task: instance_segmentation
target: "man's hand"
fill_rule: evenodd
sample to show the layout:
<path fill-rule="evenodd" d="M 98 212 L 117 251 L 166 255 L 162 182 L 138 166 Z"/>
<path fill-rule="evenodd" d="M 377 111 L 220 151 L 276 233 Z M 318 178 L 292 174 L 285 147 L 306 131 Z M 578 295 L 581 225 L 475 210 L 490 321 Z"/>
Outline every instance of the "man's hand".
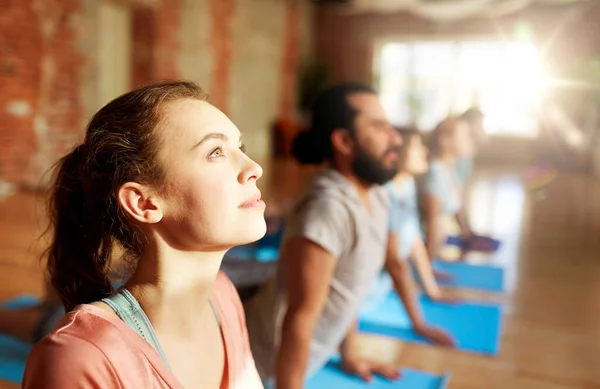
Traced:
<path fill-rule="evenodd" d="M 349 374 L 358 376 L 367 382 L 371 381 L 373 374 L 376 374 L 390 380 L 398 380 L 401 376 L 400 370 L 396 367 L 390 364 L 373 361 L 361 358 L 343 358 L 342 361 L 341 366 L 344 371 Z"/>
<path fill-rule="evenodd" d="M 456 305 L 462 302 L 464 300 L 452 293 L 447 291 L 443 291 L 439 293 L 434 295 L 428 295 L 429 299 L 437 302 L 452 305 Z"/>
<path fill-rule="evenodd" d="M 424 324 L 414 328 L 415 333 L 422 336 L 437 345 L 454 348 L 455 344 L 454 339 L 446 332 L 444 330 L 433 327 L 428 326 Z"/>
<path fill-rule="evenodd" d="M 437 282 L 438 281 L 446 283 L 450 283 L 450 284 L 455 281 L 455 276 L 448 273 L 434 270 L 433 274 L 435 278 Z"/>

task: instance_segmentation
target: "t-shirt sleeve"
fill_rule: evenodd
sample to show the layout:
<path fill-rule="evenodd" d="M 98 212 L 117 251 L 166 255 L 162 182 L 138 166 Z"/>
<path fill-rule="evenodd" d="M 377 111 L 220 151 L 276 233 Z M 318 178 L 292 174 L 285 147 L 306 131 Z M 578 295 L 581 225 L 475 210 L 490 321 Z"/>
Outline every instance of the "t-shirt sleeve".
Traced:
<path fill-rule="evenodd" d="M 84 339 L 72 336 L 64 336 L 60 337 L 52 336 L 41 340 L 33 349 L 27 361 L 22 384 L 22 389 L 57 389 L 61 388 L 88 389 L 121 388 L 122 386 L 112 365 L 107 357 L 98 347 Z"/>
<path fill-rule="evenodd" d="M 354 232 L 353 221 L 349 209 L 338 200 L 334 199 L 318 199 L 310 202 L 303 207 L 296 216 L 296 220 L 293 224 L 292 231 L 289 237 L 296 237 L 300 236 L 305 238 L 320 246 L 337 259 L 341 257 L 344 253 L 348 252 L 354 241 Z"/>
<path fill-rule="evenodd" d="M 432 165 L 424 178 L 424 193 L 432 196 L 438 199 L 438 200 L 442 200 L 449 190 L 447 187 L 447 181 L 442 168 L 436 165 Z"/>

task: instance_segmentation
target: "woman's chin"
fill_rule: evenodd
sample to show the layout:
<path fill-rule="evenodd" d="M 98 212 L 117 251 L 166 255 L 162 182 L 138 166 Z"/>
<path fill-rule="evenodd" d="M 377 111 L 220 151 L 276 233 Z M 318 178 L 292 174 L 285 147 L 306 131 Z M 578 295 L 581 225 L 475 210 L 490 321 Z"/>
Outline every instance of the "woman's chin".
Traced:
<path fill-rule="evenodd" d="M 266 234 L 267 230 L 267 226 L 264 218 L 254 223 L 248 223 L 248 229 L 242 233 L 238 234 L 236 238 L 241 242 L 236 245 L 244 245 L 256 242 L 263 238 Z"/>

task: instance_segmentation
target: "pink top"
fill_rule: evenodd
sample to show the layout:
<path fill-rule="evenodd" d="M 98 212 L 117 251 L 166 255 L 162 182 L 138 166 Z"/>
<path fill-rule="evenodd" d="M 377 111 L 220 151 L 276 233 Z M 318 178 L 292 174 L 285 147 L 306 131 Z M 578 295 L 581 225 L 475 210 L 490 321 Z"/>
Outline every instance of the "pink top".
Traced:
<path fill-rule="evenodd" d="M 177 379 L 152 346 L 115 315 L 109 313 L 93 305 L 83 304 L 68 313 L 57 328 L 34 347 L 27 361 L 23 382 L 23 389 L 93 388 L 148 389 L 183 388 Z M 219 273 L 212 292 L 211 297 L 220 318 L 222 334 L 225 348 L 227 376 L 224 380 L 228 385 L 222 384 L 220 389 L 263 388 L 250 350 L 243 308 L 236 290 L 225 274 Z"/>

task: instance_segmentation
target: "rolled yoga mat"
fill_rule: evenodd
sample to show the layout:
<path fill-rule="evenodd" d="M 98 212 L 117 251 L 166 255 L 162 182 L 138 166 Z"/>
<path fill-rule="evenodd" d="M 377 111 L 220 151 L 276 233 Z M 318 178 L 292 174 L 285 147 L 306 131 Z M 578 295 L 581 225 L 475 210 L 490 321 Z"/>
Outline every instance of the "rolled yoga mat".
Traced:
<path fill-rule="evenodd" d="M 455 246 L 464 249 L 466 246 L 464 241 L 461 237 L 457 236 L 449 236 L 446 241 L 446 245 Z M 475 239 L 480 239 L 490 244 L 493 252 L 498 251 L 502 241 L 489 237 L 480 236 Z"/>

